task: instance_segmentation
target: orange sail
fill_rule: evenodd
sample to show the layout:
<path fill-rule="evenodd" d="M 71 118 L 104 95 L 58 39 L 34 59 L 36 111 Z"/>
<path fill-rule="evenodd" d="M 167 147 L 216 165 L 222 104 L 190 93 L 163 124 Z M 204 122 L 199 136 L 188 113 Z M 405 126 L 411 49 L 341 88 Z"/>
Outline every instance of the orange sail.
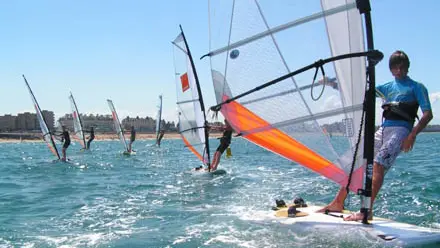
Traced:
<path fill-rule="evenodd" d="M 259 117 L 236 101 L 233 101 L 223 107 L 221 112 L 230 123 L 233 128 L 239 133 L 243 131 L 263 128 L 263 131 L 246 134 L 243 137 L 252 142 L 275 153 L 300 164 L 336 182 L 341 185 L 347 184 L 348 178 L 345 172 L 328 160 L 276 128 L 265 128 L 271 125 Z M 350 185 L 350 189 L 354 191 L 362 187 L 362 180 L 355 180 Z M 360 168 L 354 172 L 353 177 L 356 178 L 362 177 L 363 170 Z M 225 95 L 223 99 L 225 102 L 228 98 Z"/>

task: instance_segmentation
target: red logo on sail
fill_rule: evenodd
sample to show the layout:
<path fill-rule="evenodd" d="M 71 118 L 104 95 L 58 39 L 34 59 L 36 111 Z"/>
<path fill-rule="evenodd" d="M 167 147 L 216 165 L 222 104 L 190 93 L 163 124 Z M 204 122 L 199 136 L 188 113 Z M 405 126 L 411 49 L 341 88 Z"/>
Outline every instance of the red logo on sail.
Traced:
<path fill-rule="evenodd" d="M 186 73 L 184 74 L 180 77 L 180 78 L 182 86 L 182 91 L 184 92 L 189 89 L 189 82 L 187 73 Z"/>

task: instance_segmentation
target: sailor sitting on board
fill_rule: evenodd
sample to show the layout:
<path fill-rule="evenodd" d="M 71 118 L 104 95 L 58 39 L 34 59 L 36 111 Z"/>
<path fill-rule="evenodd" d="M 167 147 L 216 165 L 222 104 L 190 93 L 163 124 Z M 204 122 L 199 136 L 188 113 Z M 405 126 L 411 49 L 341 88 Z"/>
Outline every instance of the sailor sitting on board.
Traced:
<path fill-rule="evenodd" d="M 413 149 L 417 134 L 422 131 L 433 117 L 428 92 L 424 85 L 411 79 L 407 75 L 410 64 L 408 56 L 402 51 L 396 51 L 390 56 L 389 63 L 389 68 L 395 79 L 394 80 L 376 88 L 376 95 L 383 98 L 387 103 L 383 105 L 384 113 L 383 115 L 385 120 L 375 134 L 374 160 L 373 169 L 372 189 L 370 211 L 368 215 L 369 219 L 372 219 L 373 213 L 372 214 L 373 203 L 382 185 L 386 172 L 390 169 L 398 155 L 401 151 L 408 152 Z M 318 211 L 342 212 L 344 206 L 344 202 L 347 195 L 346 187 L 342 187 L 332 202 L 324 208 Z M 357 212 L 343 219 L 351 222 L 364 219 L 363 213 Z M 416 126 L 413 128 L 417 112 L 419 105 L 423 114 Z M 389 104 L 394 102 L 402 104 Z M 410 104 L 415 102 L 417 104 Z"/>

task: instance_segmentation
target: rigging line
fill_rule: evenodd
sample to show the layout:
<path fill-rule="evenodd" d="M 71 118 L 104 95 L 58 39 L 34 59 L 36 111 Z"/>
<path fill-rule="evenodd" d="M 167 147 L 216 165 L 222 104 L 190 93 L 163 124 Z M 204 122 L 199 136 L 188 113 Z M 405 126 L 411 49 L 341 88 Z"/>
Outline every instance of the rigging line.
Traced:
<path fill-rule="evenodd" d="M 222 105 L 227 104 L 238 99 L 265 88 L 269 86 L 273 85 L 286 79 L 306 71 L 323 65 L 327 63 L 343 59 L 365 56 L 374 58 L 374 61 L 379 62 L 383 57 L 383 53 L 377 50 L 372 50 L 370 51 L 364 52 L 350 53 L 328 58 L 319 60 L 311 64 L 301 68 L 297 70 L 275 79 L 245 92 L 236 96 L 226 100 L 216 105 L 211 107 L 211 110 L 215 111 L 219 111 Z"/>
<path fill-rule="evenodd" d="M 321 72 L 324 80 L 326 80 L 325 77 L 325 72 L 323 66 L 321 65 L 320 67 L 316 67 L 316 68 L 310 92 L 311 94 L 311 99 L 314 101 L 318 101 L 322 96 L 324 92 L 325 86 L 325 81 L 323 84 L 321 92 L 317 98 L 314 97 L 313 90 L 318 72 L 319 69 L 321 69 Z"/>
<path fill-rule="evenodd" d="M 361 140 L 362 133 L 362 129 L 364 124 L 364 120 L 366 112 L 366 106 L 365 108 L 366 102 L 366 97 L 368 86 L 367 86 L 370 82 L 368 72 L 366 74 L 366 78 L 367 84 L 366 82 L 364 91 L 365 93 L 364 95 L 363 108 L 360 125 L 357 142 L 356 141 L 355 149 L 353 155 L 352 166 L 351 164 L 350 172 L 348 177 L 348 181 L 345 189 L 346 189 L 348 196 L 349 194 L 349 187 L 351 183 L 352 176 L 356 162 L 357 153 L 359 149 L 359 145 Z"/>

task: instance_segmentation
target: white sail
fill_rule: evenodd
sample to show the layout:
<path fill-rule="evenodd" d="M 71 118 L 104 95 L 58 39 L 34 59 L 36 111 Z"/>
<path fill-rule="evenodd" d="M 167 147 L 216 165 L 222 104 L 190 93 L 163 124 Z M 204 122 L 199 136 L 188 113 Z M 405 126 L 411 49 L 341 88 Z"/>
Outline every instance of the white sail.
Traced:
<path fill-rule="evenodd" d="M 42 132 L 43 138 L 51 151 L 57 158 L 58 159 L 60 159 L 60 157 L 56 144 L 55 144 L 53 136 L 48 127 L 46 121 L 44 117 L 37 101 L 26 79 L 24 75 L 23 76 L 24 80 L 28 89 L 36 111 L 36 115 Z"/>
<path fill-rule="evenodd" d="M 117 113 L 113 104 L 112 100 L 107 99 L 108 104 L 110 109 L 112 113 L 112 117 L 114 122 L 114 126 L 119 139 L 122 144 L 123 144 L 125 153 L 126 152 L 130 152 L 128 151 L 128 147 L 123 131 L 123 127 L 122 129 L 121 123 L 118 117 Z"/>
<path fill-rule="evenodd" d="M 84 150 L 85 148 L 86 150 L 86 143 L 85 136 L 84 132 L 81 118 L 76 103 L 72 94 L 71 92 L 69 98 L 71 104 L 72 114 L 74 130 L 74 133 Z"/>
<path fill-rule="evenodd" d="M 159 102 L 158 107 L 157 105 L 158 110 L 156 118 L 156 144 L 158 141 L 161 129 L 162 115 L 162 95 L 159 95 Z"/>
<path fill-rule="evenodd" d="M 185 144 L 203 163 L 209 167 L 210 163 L 208 131 L 203 100 L 200 87 L 192 58 L 183 31 L 182 31 L 173 42 L 174 52 L 174 61 L 176 81 L 176 86 L 177 102 L 179 123 L 178 128 L 183 140 Z"/>

